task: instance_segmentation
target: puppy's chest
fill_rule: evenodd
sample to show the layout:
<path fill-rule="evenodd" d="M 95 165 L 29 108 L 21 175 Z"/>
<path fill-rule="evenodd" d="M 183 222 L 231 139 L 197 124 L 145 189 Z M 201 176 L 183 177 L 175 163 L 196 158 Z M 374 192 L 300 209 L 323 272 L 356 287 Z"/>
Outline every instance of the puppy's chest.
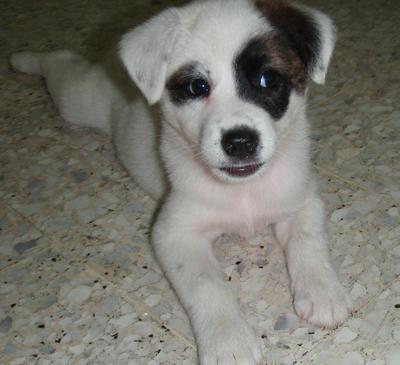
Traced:
<path fill-rule="evenodd" d="M 236 194 L 231 199 L 227 200 L 221 215 L 224 221 L 224 225 L 229 232 L 237 233 L 243 236 L 252 236 L 258 231 L 263 229 L 267 225 L 274 223 L 278 220 L 278 211 L 271 206 L 270 203 L 266 197 L 255 194 L 245 192 L 240 194 Z"/>

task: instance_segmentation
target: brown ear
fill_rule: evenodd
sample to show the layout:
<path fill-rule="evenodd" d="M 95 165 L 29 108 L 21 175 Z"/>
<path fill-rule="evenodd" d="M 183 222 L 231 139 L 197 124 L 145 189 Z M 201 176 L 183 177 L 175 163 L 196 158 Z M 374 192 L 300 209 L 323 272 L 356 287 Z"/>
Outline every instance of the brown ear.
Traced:
<path fill-rule="evenodd" d="M 278 0 L 254 0 L 256 7 L 276 30 L 287 38 L 289 42 L 295 50 L 306 68 L 311 79 L 317 83 L 322 84 L 324 83 L 326 75 L 335 44 L 335 28 L 331 19 L 320 11 L 301 5 Z"/>

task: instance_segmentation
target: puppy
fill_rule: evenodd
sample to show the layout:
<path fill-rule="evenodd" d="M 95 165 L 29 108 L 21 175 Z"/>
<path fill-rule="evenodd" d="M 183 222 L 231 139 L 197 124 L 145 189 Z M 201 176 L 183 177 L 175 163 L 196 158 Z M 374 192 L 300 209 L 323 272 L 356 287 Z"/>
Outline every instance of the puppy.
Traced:
<path fill-rule="evenodd" d="M 10 62 L 16 70 L 44 76 L 49 90 L 64 119 L 80 126 L 93 127 L 110 134 L 121 162 L 140 186 L 156 199 L 163 201 L 152 232 L 154 252 L 190 318 L 198 347 L 199 360 L 202 365 L 256 365 L 264 363 L 253 330 L 245 322 L 228 284 L 223 278 L 212 250 L 212 243 L 221 233 L 234 232 L 247 237 L 266 225 L 271 225 L 285 253 L 295 312 L 303 319 L 321 327 L 334 327 L 346 320 L 353 305 L 330 264 L 323 205 L 316 192 L 309 159 L 308 125 L 305 112 L 308 79 L 323 85 L 334 46 L 335 32 L 331 19 L 319 11 L 304 6 L 272 0 L 204 0 L 164 11 L 125 35 L 119 45 L 119 55 L 124 67 L 116 67 L 113 61 L 92 65 L 79 56 L 67 51 L 44 53 L 21 52 L 11 56 Z M 149 106 L 157 103 L 161 106 L 162 116 Z M 143 98 L 129 82 L 129 77 L 133 79 Z"/>

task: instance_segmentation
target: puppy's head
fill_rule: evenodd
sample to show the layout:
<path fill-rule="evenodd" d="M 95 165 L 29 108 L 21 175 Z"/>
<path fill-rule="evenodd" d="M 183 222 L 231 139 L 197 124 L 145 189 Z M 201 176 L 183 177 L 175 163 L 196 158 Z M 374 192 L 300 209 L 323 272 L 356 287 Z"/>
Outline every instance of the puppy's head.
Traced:
<path fill-rule="evenodd" d="M 200 151 L 207 168 L 216 176 L 226 181 L 239 182 L 253 178 L 262 173 L 272 158 L 281 138 L 296 122 L 304 117 L 306 83 L 309 78 L 318 83 L 324 82 L 334 45 L 334 28 L 330 19 L 320 12 L 310 8 L 274 0 L 208 0 L 192 3 L 183 8 L 167 10 L 125 35 L 121 43 L 120 55 L 129 73 L 150 104 L 161 101 L 166 121 L 193 146 Z"/>

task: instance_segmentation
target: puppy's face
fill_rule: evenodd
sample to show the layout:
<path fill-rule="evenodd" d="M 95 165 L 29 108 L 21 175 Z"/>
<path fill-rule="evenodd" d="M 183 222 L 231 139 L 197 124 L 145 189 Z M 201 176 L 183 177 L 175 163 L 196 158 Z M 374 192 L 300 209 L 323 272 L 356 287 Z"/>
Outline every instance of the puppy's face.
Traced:
<path fill-rule="evenodd" d="M 197 40 L 207 32 L 206 27 L 198 31 L 199 37 L 194 32 L 193 39 L 183 53 L 186 57 L 177 62 L 167 80 L 164 102 L 164 111 L 167 117 L 200 152 L 203 159 L 214 175 L 224 180 L 238 182 L 256 177 L 266 168 L 274 153 L 280 138 L 293 121 L 289 116 L 297 113 L 297 117 L 301 117 L 301 108 L 304 97 L 306 74 L 305 68 L 296 54 L 288 45 L 286 40 L 267 28 L 264 23 L 241 39 L 232 39 L 231 34 L 236 34 L 235 24 L 231 24 L 233 29 L 221 35 L 207 35 L 208 42 Z"/>
<path fill-rule="evenodd" d="M 321 15 L 326 27 L 331 26 L 330 20 L 318 13 L 312 13 L 285 5 L 270 5 L 266 2 L 251 3 L 247 1 L 225 0 L 195 3 L 184 8 L 167 13 L 162 17 L 153 19 L 156 23 L 153 27 L 162 27 L 164 39 L 159 40 L 158 47 L 165 47 L 165 55 L 157 76 L 150 80 L 152 91 L 143 86 L 143 79 L 150 78 L 145 71 L 130 70 L 129 59 L 124 51 L 124 42 L 128 45 L 127 36 L 123 42 L 121 55 L 131 74 L 151 102 L 161 98 L 166 121 L 189 143 L 194 155 L 201 155 L 201 160 L 214 176 L 228 182 L 242 182 L 259 176 L 270 162 L 282 137 L 296 120 L 303 117 L 306 82 L 308 75 L 317 79 L 319 74 L 325 73 L 333 46 L 333 35 L 328 55 L 323 55 L 322 28 L 312 16 Z M 162 87 L 156 85 L 161 79 Z"/>

